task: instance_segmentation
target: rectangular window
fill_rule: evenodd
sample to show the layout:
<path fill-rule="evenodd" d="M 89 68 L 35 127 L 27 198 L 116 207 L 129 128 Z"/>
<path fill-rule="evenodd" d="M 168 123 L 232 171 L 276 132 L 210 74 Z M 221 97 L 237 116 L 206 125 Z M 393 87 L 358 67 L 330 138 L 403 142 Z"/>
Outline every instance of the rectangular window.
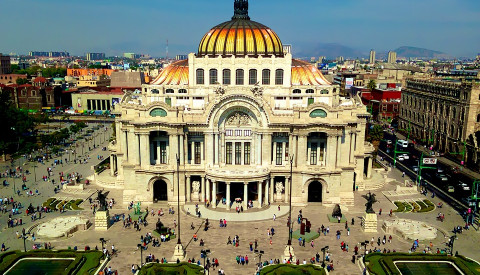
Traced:
<path fill-rule="evenodd" d="M 277 69 L 276 71 L 275 84 L 278 85 L 283 85 L 283 70 L 281 69 Z"/>
<path fill-rule="evenodd" d="M 106 100 L 102 100 L 102 110 L 107 110 L 106 105 Z"/>
<path fill-rule="evenodd" d="M 237 69 L 236 72 L 236 85 L 244 85 L 244 71 L 241 69 Z"/>
<path fill-rule="evenodd" d="M 107 100 L 106 102 L 107 110 L 110 110 L 110 100 Z"/>
<path fill-rule="evenodd" d="M 226 130 L 225 135 L 226 136 L 233 136 L 233 130 Z"/>
<path fill-rule="evenodd" d="M 282 165 L 282 161 L 283 147 L 283 143 L 279 142 L 277 142 L 276 151 L 275 153 L 276 157 L 276 165 Z"/>
<path fill-rule="evenodd" d="M 157 141 L 152 141 L 153 145 L 153 159 L 156 161 L 158 157 L 157 153 L 157 149 L 158 143 Z"/>
<path fill-rule="evenodd" d="M 32 96 L 36 96 L 36 91 L 32 91 Z"/>
<path fill-rule="evenodd" d="M 160 144 L 160 163 L 162 164 L 166 164 L 167 162 L 167 148 L 166 143 L 165 141 L 161 141 Z"/>
<path fill-rule="evenodd" d="M 324 150 L 325 146 L 324 148 L 324 143 L 320 143 L 320 148 L 319 161 L 322 162 L 324 161 Z"/>
<path fill-rule="evenodd" d="M 244 145 L 244 164 L 246 165 L 250 165 L 250 142 L 245 142 Z"/>
<path fill-rule="evenodd" d="M 217 70 L 215 69 L 210 69 L 210 84 L 213 85 L 218 83 Z"/>
<path fill-rule="evenodd" d="M 200 142 L 194 142 L 194 163 L 197 164 L 201 164 L 201 146 Z"/>
<path fill-rule="evenodd" d="M 232 162 L 232 144 L 231 142 L 227 142 L 226 145 L 226 164 L 230 164 L 231 166 Z"/>
<path fill-rule="evenodd" d="M 242 136 L 242 130 L 235 130 L 235 136 Z"/>
<path fill-rule="evenodd" d="M 230 85 L 231 83 L 231 71 L 228 69 L 224 69 L 223 72 L 223 85 Z"/>
<path fill-rule="evenodd" d="M 91 100 L 87 100 L 87 110 L 92 110 L 92 105 L 91 107 L 92 103 L 91 105 Z"/>
<path fill-rule="evenodd" d="M 310 165 L 316 165 L 317 163 L 317 143 L 311 143 L 311 148 L 310 161 Z"/>
<path fill-rule="evenodd" d="M 197 85 L 203 85 L 204 83 L 204 70 L 202 69 L 197 69 L 196 72 L 196 81 Z"/>
<path fill-rule="evenodd" d="M 266 69 L 265 69 L 263 70 L 262 71 L 262 84 L 265 85 L 270 85 L 270 70 Z"/>
<path fill-rule="evenodd" d="M 314 98 L 308 98 L 308 105 L 310 105 L 314 103 Z"/>
<path fill-rule="evenodd" d="M 247 137 L 251 136 L 251 130 L 244 130 L 244 136 Z"/>
<path fill-rule="evenodd" d="M 235 164 L 237 165 L 241 165 L 241 159 L 242 155 L 241 146 L 241 142 L 236 142 L 235 145 Z"/>
<path fill-rule="evenodd" d="M 257 84 L 257 70 L 253 69 L 252 69 L 250 70 L 249 71 L 249 85 L 253 85 Z"/>

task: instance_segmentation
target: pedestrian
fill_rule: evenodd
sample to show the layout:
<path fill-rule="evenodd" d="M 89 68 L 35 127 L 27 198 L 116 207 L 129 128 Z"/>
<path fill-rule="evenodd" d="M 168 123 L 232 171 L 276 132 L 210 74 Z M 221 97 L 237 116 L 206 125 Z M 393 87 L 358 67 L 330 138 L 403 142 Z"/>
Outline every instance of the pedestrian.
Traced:
<path fill-rule="evenodd" d="M 402 178 L 406 177 L 405 176 L 405 172 L 402 172 Z"/>
<path fill-rule="evenodd" d="M 276 214 L 273 214 L 273 221 L 277 220 L 276 219 Z"/>

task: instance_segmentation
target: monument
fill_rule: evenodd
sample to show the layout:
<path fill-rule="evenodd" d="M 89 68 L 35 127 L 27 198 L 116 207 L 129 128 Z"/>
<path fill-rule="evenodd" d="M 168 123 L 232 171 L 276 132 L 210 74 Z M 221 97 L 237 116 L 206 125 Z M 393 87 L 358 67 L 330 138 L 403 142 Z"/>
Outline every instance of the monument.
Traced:
<path fill-rule="evenodd" d="M 200 189 L 200 182 L 198 181 L 193 181 L 192 186 L 192 201 L 194 201 L 196 202 L 200 200 L 200 195 L 199 197 Z"/>
<path fill-rule="evenodd" d="M 366 212 L 365 217 L 362 218 L 362 228 L 365 232 L 376 233 L 377 231 L 377 216 L 373 209 L 373 203 L 378 202 L 375 198 L 375 194 L 372 194 L 370 191 L 369 193 L 363 196 L 367 201 L 365 205 L 366 207 Z"/>
<path fill-rule="evenodd" d="M 95 214 L 95 230 L 102 231 L 107 231 L 110 225 L 110 220 L 108 208 L 108 203 L 107 205 L 106 198 L 109 192 L 103 193 L 101 192 L 103 191 L 98 191 L 97 195 L 97 199 L 99 203 L 98 210 Z"/>
<path fill-rule="evenodd" d="M 283 197 L 282 199 L 282 193 L 284 189 L 284 187 L 283 183 L 279 182 L 278 181 L 275 185 L 276 195 L 275 201 L 282 201 Z"/>

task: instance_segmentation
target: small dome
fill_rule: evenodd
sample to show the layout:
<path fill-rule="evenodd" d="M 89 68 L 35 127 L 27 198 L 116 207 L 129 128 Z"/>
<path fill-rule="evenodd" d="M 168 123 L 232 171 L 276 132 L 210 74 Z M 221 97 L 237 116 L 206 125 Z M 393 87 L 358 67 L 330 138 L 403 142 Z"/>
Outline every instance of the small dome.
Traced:
<path fill-rule="evenodd" d="M 307 62 L 295 59 L 292 59 L 292 69 L 291 84 L 295 86 L 320 85 L 329 85 L 331 84 L 317 68 L 311 64 Z"/>
<path fill-rule="evenodd" d="M 188 85 L 189 70 L 188 67 L 188 60 L 181 60 L 171 64 L 161 71 L 154 81 L 149 84 L 156 85 Z"/>
<path fill-rule="evenodd" d="M 284 57 L 282 44 L 277 34 L 268 27 L 255 21 L 251 21 L 248 15 L 248 1 L 235 0 L 235 13 L 231 20 L 218 25 L 214 27 L 204 35 L 200 43 L 197 56 L 236 56 L 240 57 L 245 56 L 273 56 Z"/>

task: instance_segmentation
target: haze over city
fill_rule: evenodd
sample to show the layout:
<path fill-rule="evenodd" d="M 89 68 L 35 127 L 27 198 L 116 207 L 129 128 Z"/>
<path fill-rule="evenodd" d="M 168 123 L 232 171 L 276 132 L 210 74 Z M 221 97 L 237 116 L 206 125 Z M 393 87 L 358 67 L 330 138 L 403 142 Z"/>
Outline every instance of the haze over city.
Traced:
<path fill-rule="evenodd" d="M 195 1 L 191 0 L 179 1 L 94 1 L 90 0 L 75 2 L 55 0 L 41 1 L 28 0 L 24 1 L 4 0 L 0 2 L 0 10 L 5 11 L 0 18 L 0 26 L 10 26 L 3 29 L 0 52 L 24 54 L 34 50 L 47 50 L 68 51 L 75 55 L 83 55 L 87 52 L 104 52 L 108 55 L 120 55 L 124 52 L 139 52 L 155 56 L 165 56 L 167 39 L 169 42 L 169 51 L 172 55 L 196 52 L 201 35 L 220 22 L 228 21 L 232 14 L 230 1 Z M 251 20 L 262 22 L 277 32 L 285 44 L 292 44 L 293 54 L 318 54 L 311 48 L 324 43 L 333 43 L 352 48 L 366 55 L 372 47 L 379 52 L 393 50 L 401 46 L 412 46 L 440 51 L 456 57 L 474 57 L 477 52 L 476 46 L 480 45 L 480 2 L 472 0 L 458 2 L 449 0 L 395 1 L 366 0 L 362 1 L 314 1 L 258 0 L 249 2 Z"/>

